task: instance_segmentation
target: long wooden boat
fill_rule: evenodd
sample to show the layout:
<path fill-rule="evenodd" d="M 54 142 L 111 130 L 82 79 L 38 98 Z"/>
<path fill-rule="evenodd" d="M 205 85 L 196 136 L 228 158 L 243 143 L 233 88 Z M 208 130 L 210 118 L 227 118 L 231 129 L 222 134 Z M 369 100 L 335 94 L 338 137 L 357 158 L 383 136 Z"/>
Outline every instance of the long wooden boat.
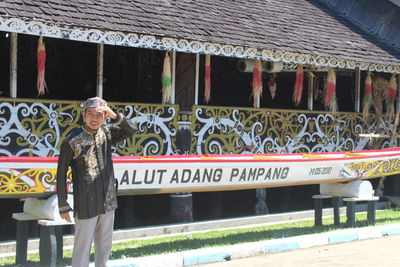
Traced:
<path fill-rule="evenodd" d="M 113 157 L 115 172 L 119 185 L 118 195 L 131 195 L 207 191 L 235 190 L 257 188 L 264 188 L 335 182 L 343 182 L 358 179 L 368 179 L 400 173 L 400 148 L 378 150 L 326 153 L 272 154 L 205 155 L 171 156 Z M 40 197 L 52 194 L 56 191 L 56 177 L 57 157 L 0 157 L 0 198 Z"/>

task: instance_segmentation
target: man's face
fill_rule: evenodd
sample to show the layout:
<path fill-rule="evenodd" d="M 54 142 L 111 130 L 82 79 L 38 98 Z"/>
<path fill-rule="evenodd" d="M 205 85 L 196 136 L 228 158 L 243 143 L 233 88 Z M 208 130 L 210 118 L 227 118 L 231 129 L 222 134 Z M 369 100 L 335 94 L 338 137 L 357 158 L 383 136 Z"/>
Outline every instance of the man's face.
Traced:
<path fill-rule="evenodd" d="M 86 127 L 93 131 L 97 131 L 103 124 L 105 120 L 105 116 L 104 112 L 101 111 L 97 108 L 91 107 L 86 109 L 83 114 Z"/>

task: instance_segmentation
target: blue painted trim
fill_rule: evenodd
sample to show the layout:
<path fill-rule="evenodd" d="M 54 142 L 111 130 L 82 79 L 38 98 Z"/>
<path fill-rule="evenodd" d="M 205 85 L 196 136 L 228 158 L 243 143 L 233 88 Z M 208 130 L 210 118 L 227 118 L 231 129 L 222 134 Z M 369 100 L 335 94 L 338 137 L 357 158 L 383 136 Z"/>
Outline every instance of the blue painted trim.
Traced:
<path fill-rule="evenodd" d="M 333 244 L 337 243 L 348 242 L 356 240 L 358 240 L 358 234 L 356 231 L 355 233 L 351 233 L 341 234 L 332 235 L 328 236 L 329 244 Z"/>
<path fill-rule="evenodd" d="M 265 248 L 265 252 L 277 252 L 284 251 L 288 250 L 299 249 L 300 247 L 298 243 L 299 242 L 289 242 L 285 243 L 275 244 L 267 245 Z"/>
<path fill-rule="evenodd" d="M 119 265 L 121 264 L 113 265 L 112 262 L 110 266 L 113 267 L 139 267 L 139 265 L 135 263 L 129 264 L 125 264 Z"/>
<path fill-rule="evenodd" d="M 203 263 L 216 262 L 221 261 L 225 261 L 230 258 L 230 254 L 225 252 L 222 252 L 218 253 L 213 253 L 202 255 L 187 256 L 183 256 L 183 266 L 188 266 Z"/>
<path fill-rule="evenodd" d="M 382 235 L 385 236 L 395 235 L 400 234 L 400 227 L 389 227 L 387 228 L 382 230 Z"/>

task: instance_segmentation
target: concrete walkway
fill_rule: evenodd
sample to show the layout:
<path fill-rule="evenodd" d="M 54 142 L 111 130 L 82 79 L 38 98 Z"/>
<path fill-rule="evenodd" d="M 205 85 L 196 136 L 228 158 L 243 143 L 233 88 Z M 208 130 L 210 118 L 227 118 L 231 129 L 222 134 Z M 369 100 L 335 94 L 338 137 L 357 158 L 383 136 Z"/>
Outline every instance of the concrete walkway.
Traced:
<path fill-rule="evenodd" d="M 109 262 L 110 266 L 117 267 L 173 267 L 190 266 L 208 263 L 218 262 L 233 261 L 239 259 L 286 251 L 308 248 L 326 245 L 331 245 L 360 240 L 374 239 L 389 236 L 400 235 L 400 223 L 392 224 L 380 226 L 374 226 L 334 231 L 326 233 L 307 235 L 264 241 L 243 244 L 230 246 L 191 250 L 185 252 L 137 258 L 129 258 L 117 260 L 113 260 Z M 226 264 L 220 266 L 229 266 Z M 262 265 L 253 265 L 256 266 L 264 266 Z M 397 255 L 393 255 L 397 259 Z"/>
<path fill-rule="evenodd" d="M 237 259 L 229 261 L 209 263 L 197 265 L 194 267 L 275 267 L 273 266 L 282 267 L 337 267 L 341 266 L 352 267 L 356 267 L 396 266 L 400 266 L 400 256 L 398 252 L 398 247 L 400 243 L 400 235 L 394 235 L 382 238 L 361 240 L 350 242 L 339 243 L 334 245 L 328 245 L 288 251 L 277 253 L 267 253 L 259 256 Z"/>

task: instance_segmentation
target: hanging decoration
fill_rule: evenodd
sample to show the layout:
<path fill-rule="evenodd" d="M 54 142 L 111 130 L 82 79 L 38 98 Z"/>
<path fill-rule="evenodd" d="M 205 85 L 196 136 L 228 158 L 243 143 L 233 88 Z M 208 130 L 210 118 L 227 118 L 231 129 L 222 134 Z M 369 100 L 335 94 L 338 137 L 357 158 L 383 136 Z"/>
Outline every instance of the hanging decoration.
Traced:
<path fill-rule="evenodd" d="M 365 81 L 364 89 L 363 106 L 363 110 L 362 108 L 363 116 L 364 120 L 367 120 L 367 116 L 368 118 L 370 108 L 373 102 L 372 95 L 372 76 L 371 72 L 368 72 Z"/>
<path fill-rule="evenodd" d="M 388 88 L 386 92 L 387 95 L 386 96 L 387 102 L 386 100 L 387 105 L 386 110 L 387 110 L 388 118 L 390 121 L 393 118 L 395 111 L 394 105 L 397 94 L 397 85 L 395 73 L 394 75 L 393 73 L 389 81 Z"/>
<path fill-rule="evenodd" d="M 297 106 L 300 104 L 302 95 L 303 87 L 304 76 L 303 67 L 300 63 L 297 67 L 296 79 L 295 86 L 293 94 L 293 101 L 296 106 Z"/>
<path fill-rule="evenodd" d="M 170 59 L 169 52 L 166 52 L 164 59 L 162 77 L 162 103 L 165 104 L 169 104 L 171 103 L 172 91 L 172 87 L 171 68 L 171 63 Z"/>
<path fill-rule="evenodd" d="M 211 57 L 210 55 L 206 55 L 205 58 L 205 96 L 205 103 L 207 103 L 210 101 L 211 95 L 211 67 L 210 63 Z"/>
<path fill-rule="evenodd" d="M 259 98 L 262 94 L 263 85 L 262 84 L 262 72 L 261 61 L 259 60 L 255 60 L 254 64 L 253 73 L 253 88 L 252 92 L 253 98 L 253 107 L 258 107 L 258 100 Z"/>
<path fill-rule="evenodd" d="M 37 87 L 38 95 L 44 95 L 47 90 L 47 86 L 45 80 L 45 71 L 46 55 L 45 44 L 43 38 L 43 36 L 40 36 L 38 40 L 37 57 Z"/>
<path fill-rule="evenodd" d="M 334 69 L 330 67 L 328 70 L 327 78 L 326 83 L 326 87 L 324 99 L 324 103 L 330 112 L 336 112 L 337 110 L 336 91 L 336 73 Z"/>
<path fill-rule="evenodd" d="M 387 90 L 388 92 L 389 82 L 389 81 L 379 76 L 372 78 L 372 93 L 373 95 L 372 100 L 375 111 L 376 127 L 384 129 L 385 127 L 385 121 L 383 117 L 383 101 L 387 102 L 386 95 Z"/>
<path fill-rule="evenodd" d="M 276 94 L 277 87 L 276 82 L 276 74 L 272 74 L 270 77 L 269 81 L 268 83 L 270 92 L 272 99 L 274 99 Z"/>

